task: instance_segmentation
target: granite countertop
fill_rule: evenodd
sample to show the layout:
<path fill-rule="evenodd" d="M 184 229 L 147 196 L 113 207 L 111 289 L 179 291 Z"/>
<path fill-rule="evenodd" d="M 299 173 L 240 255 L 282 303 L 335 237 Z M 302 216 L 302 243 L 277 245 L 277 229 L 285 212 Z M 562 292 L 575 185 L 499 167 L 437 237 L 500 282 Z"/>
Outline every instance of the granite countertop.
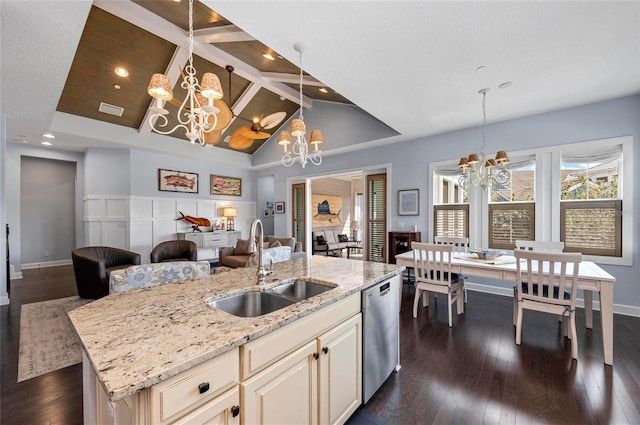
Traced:
<path fill-rule="evenodd" d="M 133 290 L 107 296 L 68 313 L 92 366 L 112 401 L 117 401 L 268 333 L 402 271 L 404 266 L 319 256 L 274 264 L 275 273 L 267 278 L 267 285 L 256 286 L 256 267 L 237 269 L 192 281 Z M 241 292 L 270 289 L 282 281 L 302 277 L 338 285 L 334 289 L 268 314 L 253 318 L 241 318 L 210 307 L 206 302 L 209 298 L 221 298 Z"/>

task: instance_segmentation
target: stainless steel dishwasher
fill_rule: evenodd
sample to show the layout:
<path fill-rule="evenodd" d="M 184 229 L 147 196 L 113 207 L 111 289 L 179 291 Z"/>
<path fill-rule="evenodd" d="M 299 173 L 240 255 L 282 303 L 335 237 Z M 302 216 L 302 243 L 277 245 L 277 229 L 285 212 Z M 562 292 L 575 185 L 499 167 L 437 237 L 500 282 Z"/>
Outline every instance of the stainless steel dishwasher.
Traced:
<path fill-rule="evenodd" d="M 363 335 L 363 400 L 365 404 L 387 379 L 394 369 L 399 368 L 399 317 L 398 278 L 396 277 L 379 283 L 362 291 Z"/>

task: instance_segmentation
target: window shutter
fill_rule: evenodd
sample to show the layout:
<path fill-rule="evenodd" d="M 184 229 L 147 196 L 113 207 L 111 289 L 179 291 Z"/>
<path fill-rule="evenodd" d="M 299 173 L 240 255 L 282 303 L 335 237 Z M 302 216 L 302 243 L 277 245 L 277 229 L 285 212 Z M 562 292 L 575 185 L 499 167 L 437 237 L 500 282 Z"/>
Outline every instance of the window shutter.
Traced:
<path fill-rule="evenodd" d="M 622 216 L 622 200 L 612 200 L 610 201 L 561 201 L 561 241 L 565 242 L 565 251 L 579 252 L 589 255 L 622 256 L 622 236 L 621 232 Z"/>
<path fill-rule="evenodd" d="M 535 203 L 503 203 L 501 204 L 489 204 L 489 247 L 497 249 L 513 249 L 515 245 L 515 240 L 535 240 Z"/>
<path fill-rule="evenodd" d="M 293 235 L 297 242 L 302 242 L 303 250 L 306 247 L 305 240 L 305 183 L 292 184 L 292 217 Z"/>
<path fill-rule="evenodd" d="M 386 217 L 386 174 L 367 175 L 367 182 L 368 190 L 367 199 L 368 253 L 369 261 L 376 262 L 385 262 Z"/>
<path fill-rule="evenodd" d="M 435 236 L 462 237 L 468 237 L 468 232 L 469 222 L 468 218 L 469 214 L 469 204 L 447 204 L 445 205 L 434 205 L 434 220 Z"/>

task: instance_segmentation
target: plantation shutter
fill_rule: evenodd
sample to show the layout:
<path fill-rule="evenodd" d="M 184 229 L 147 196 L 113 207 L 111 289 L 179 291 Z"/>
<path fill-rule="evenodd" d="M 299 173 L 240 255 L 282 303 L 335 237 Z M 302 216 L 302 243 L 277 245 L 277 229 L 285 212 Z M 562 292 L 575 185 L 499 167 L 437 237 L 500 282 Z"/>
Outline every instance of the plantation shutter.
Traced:
<path fill-rule="evenodd" d="M 579 252 L 589 255 L 622 256 L 622 200 L 617 200 L 601 201 L 569 201 L 561 202 L 561 233 L 560 238 L 565 244 L 565 252 Z"/>
<path fill-rule="evenodd" d="M 386 254 L 385 242 L 386 230 L 386 174 L 367 175 L 367 236 L 368 240 L 367 249 L 367 253 L 368 261 L 377 262 L 385 262 Z"/>
<path fill-rule="evenodd" d="M 535 203 L 495 203 L 489 205 L 489 247 L 496 249 L 514 249 L 516 240 L 535 240 Z"/>
<path fill-rule="evenodd" d="M 305 236 L 305 183 L 301 183 L 297 184 L 292 184 L 292 228 L 293 236 L 297 241 L 302 243 L 303 249 L 306 249 Z"/>
<path fill-rule="evenodd" d="M 435 232 L 434 236 L 459 237 L 468 237 L 469 231 L 469 204 L 448 204 L 446 205 L 434 205 L 434 224 Z"/>

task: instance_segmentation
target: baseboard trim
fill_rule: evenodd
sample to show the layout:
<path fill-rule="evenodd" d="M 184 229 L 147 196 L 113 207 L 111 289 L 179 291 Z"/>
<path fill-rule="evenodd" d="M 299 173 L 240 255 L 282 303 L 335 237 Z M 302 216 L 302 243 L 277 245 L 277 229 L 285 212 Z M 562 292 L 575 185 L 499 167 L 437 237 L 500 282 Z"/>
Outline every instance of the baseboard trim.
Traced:
<path fill-rule="evenodd" d="M 22 269 L 24 270 L 29 269 L 33 269 L 49 267 L 61 266 L 66 265 L 71 265 L 73 260 L 69 259 L 67 260 L 62 260 L 45 262 L 33 263 L 22 264 Z"/>
<path fill-rule="evenodd" d="M 7 305 L 11 304 L 8 296 L 3 296 L 1 297 L 0 298 L 0 306 Z"/>
<path fill-rule="evenodd" d="M 511 288 L 498 287 L 490 285 L 479 284 L 465 281 L 465 287 L 469 290 L 503 296 L 513 297 L 513 289 Z M 614 303 L 613 308 L 614 314 L 618 314 L 635 317 L 640 317 L 640 307 L 633 306 L 629 305 L 617 304 Z M 578 298 L 576 302 L 577 307 L 584 308 L 584 299 Z M 600 310 L 600 305 L 599 301 L 593 300 L 593 310 Z"/>

